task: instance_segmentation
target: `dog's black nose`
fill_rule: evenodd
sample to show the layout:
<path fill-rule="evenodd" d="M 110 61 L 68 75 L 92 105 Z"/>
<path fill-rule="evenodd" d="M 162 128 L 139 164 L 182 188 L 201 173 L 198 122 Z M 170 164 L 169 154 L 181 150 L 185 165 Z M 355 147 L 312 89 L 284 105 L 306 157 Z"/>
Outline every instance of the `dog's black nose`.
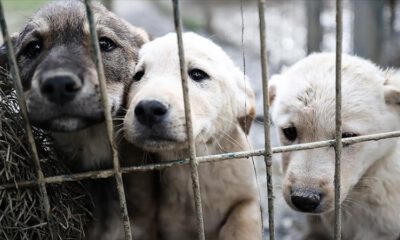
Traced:
<path fill-rule="evenodd" d="M 73 76 L 67 75 L 55 75 L 47 78 L 43 80 L 40 87 L 41 93 L 48 98 L 48 100 L 52 102 L 57 104 L 62 105 L 69 102 L 73 100 L 81 88 L 81 83 L 78 78 Z"/>
<path fill-rule="evenodd" d="M 295 189 L 291 191 L 291 200 L 294 206 L 299 210 L 305 212 L 312 212 L 316 210 L 316 209 L 320 204 L 322 200 L 322 196 L 323 196 L 321 192 L 315 189 Z"/>
<path fill-rule="evenodd" d="M 142 124 L 150 127 L 164 120 L 167 115 L 168 111 L 168 106 L 158 101 L 154 100 L 142 100 L 136 106 L 134 111 L 136 119 Z"/>

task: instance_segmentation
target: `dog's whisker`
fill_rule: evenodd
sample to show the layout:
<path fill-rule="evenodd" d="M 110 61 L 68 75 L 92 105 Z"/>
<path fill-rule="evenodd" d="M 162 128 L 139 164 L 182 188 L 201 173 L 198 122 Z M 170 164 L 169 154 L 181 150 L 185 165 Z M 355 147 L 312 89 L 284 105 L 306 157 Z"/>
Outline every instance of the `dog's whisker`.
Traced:
<path fill-rule="evenodd" d="M 214 136 L 212 136 L 212 137 L 214 141 L 217 145 L 217 146 L 221 152 L 227 152 L 225 150 L 221 145 L 218 139 Z"/>
<path fill-rule="evenodd" d="M 118 121 L 122 121 L 126 118 L 122 117 L 115 117 L 111 119 L 115 121 L 117 120 Z"/>
<path fill-rule="evenodd" d="M 356 199 L 349 197 L 348 197 L 342 202 L 350 203 L 356 205 L 357 205 L 361 208 L 365 207 L 363 203 L 360 201 Z"/>
<path fill-rule="evenodd" d="M 227 133 L 225 132 L 221 132 L 221 133 L 225 138 L 226 136 L 225 140 L 226 140 L 235 146 L 240 147 L 242 144 L 237 141 L 237 140 L 232 137 Z"/>
<path fill-rule="evenodd" d="M 205 138 L 203 137 L 205 136 L 200 135 L 201 139 L 203 143 L 203 145 L 206 151 L 206 155 L 209 155 L 210 153 L 209 149 L 206 142 L 207 142 Z"/>
<path fill-rule="evenodd" d="M 342 203 L 342 209 L 344 213 L 344 215 L 347 215 L 351 218 L 353 218 L 353 215 L 351 210 L 352 208 L 353 207 L 345 203 Z"/>

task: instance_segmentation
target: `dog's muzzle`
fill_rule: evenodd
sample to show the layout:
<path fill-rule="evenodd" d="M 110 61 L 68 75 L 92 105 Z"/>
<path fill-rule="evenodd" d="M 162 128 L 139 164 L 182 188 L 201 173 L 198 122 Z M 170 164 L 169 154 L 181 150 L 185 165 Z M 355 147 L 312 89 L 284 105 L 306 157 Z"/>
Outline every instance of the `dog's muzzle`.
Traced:
<path fill-rule="evenodd" d="M 79 93 L 82 87 L 82 82 L 78 77 L 73 74 L 65 72 L 65 73 L 46 74 L 43 79 L 40 85 L 40 91 L 43 96 L 48 99 L 48 101 L 58 105 L 64 105 L 67 103 L 72 101 Z"/>
<path fill-rule="evenodd" d="M 58 70 L 51 70 L 43 72 L 37 80 L 38 84 L 33 87 L 28 99 L 28 109 L 31 122 L 36 126 L 46 130 L 61 132 L 70 132 L 80 130 L 102 122 L 104 119 L 104 113 L 100 97 L 96 90 L 96 86 L 88 79 L 79 78 L 74 71 Z"/>
<path fill-rule="evenodd" d="M 132 136 L 132 141 L 149 151 L 155 152 L 163 150 L 181 148 L 186 146 L 186 134 L 182 134 L 182 128 L 184 129 L 185 125 L 178 123 L 174 120 L 172 107 L 168 104 L 158 100 L 152 99 L 143 99 L 138 102 L 133 109 L 134 119 L 134 133 Z"/>

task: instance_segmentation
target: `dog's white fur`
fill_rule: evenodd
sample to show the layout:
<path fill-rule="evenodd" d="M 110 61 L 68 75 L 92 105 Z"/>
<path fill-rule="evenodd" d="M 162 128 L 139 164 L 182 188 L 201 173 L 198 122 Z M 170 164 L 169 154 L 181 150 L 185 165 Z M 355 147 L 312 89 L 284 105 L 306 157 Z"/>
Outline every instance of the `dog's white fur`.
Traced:
<path fill-rule="evenodd" d="M 342 152 L 341 189 L 341 201 L 343 209 L 342 226 L 343 239 L 363 240 L 382 239 L 392 240 L 400 237 L 400 141 L 395 138 L 360 143 L 344 147 Z M 335 135 L 335 56 L 331 52 L 312 55 L 300 61 L 280 75 L 273 76 L 269 90 L 272 107 L 272 118 L 279 132 L 281 143 L 285 145 L 332 139 Z M 343 131 L 361 135 L 400 130 L 400 83 L 394 72 L 382 70 L 370 62 L 354 56 L 343 55 L 342 76 L 342 111 Z M 293 186 L 308 188 L 319 188 L 324 194 L 323 199 L 313 218 L 319 217 L 325 227 L 325 235 L 329 236 L 332 232 L 334 221 L 334 148 L 320 148 L 282 154 L 284 176 L 284 196 L 289 205 L 293 206 L 290 199 L 290 190 Z M 286 139 L 281 129 L 290 126 L 295 126 L 299 135 L 293 143 Z M 311 231 L 319 234 L 317 238 L 312 232 L 306 239 L 321 239 L 322 230 L 311 227 Z"/>
<path fill-rule="evenodd" d="M 243 74 L 221 48 L 209 40 L 193 33 L 185 33 L 183 37 L 185 49 L 186 63 L 188 69 L 199 68 L 211 77 L 199 83 L 189 79 L 189 92 L 192 111 L 195 143 L 197 156 L 247 150 L 250 148 L 245 134 L 254 116 L 254 94 Z M 124 126 L 126 139 L 156 154 L 163 160 L 179 159 L 188 156 L 188 152 L 181 81 L 178 55 L 176 34 L 172 33 L 157 39 L 143 46 L 139 53 L 139 62 L 135 71 L 145 71 L 143 78 L 133 84 L 129 94 L 129 108 L 125 117 Z M 200 164 L 199 170 L 205 228 L 207 239 L 233 240 L 238 239 L 261 239 L 261 222 L 259 202 L 254 170 L 251 161 L 247 159 L 237 159 L 219 163 Z M 164 170 L 161 174 L 161 192 L 159 202 L 159 213 L 158 226 L 163 240 L 171 240 L 196 239 L 197 229 L 190 172 L 189 166 L 179 166 Z M 157 100 L 169 106 L 168 119 L 154 133 L 168 137 L 170 141 L 154 139 L 146 135 L 150 130 L 145 130 L 135 117 L 134 109 L 141 100 Z"/>

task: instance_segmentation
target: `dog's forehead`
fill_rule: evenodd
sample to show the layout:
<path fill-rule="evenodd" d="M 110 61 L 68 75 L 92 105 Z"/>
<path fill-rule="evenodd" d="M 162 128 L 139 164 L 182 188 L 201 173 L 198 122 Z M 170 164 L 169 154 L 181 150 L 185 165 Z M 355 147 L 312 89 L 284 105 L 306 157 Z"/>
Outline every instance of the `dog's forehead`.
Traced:
<path fill-rule="evenodd" d="M 52 2 L 46 5 L 33 15 L 24 29 L 21 33 L 20 40 L 24 39 L 25 36 L 35 31 L 44 36 L 51 35 L 52 40 L 62 39 L 72 43 L 76 39 L 81 39 L 89 35 L 89 27 L 86 15 L 85 5 L 81 1 L 75 0 L 62 0 Z M 130 28 L 124 22 L 119 20 L 103 6 L 94 2 L 92 8 L 93 11 L 97 29 L 103 29 L 103 32 L 112 31 L 121 39 L 128 38 Z"/>
<path fill-rule="evenodd" d="M 194 62 L 214 63 L 218 63 L 222 62 L 226 65 L 234 65 L 232 61 L 221 48 L 210 40 L 194 33 L 189 32 L 183 34 L 183 40 L 184 46 L 185 58 L 187 62 Z M 154 60 L 154 62 L 161 62 L 166 63 L 163 61 L 167 58 L 169 63 L 178 61 L 178 51 L 177 38 L 175 33 L 170 33 L 162 37 L 156 39 L 144 45 L 140 51 L 140 57 L 150 61 Z"/>
<path fill-rule="evenodd" d="M 86 21 L 85 6 L 81 1 L 71 0 L 65 0 L 63 1 L 54 1 L 40 9 L 36 14 L 34 14 L 31 20 L 31 23 L 37 23 L 35 22 L 45 23 L 53 30 L 63 30 L 67 28 L 82 28 L 82 26 Z"/>

